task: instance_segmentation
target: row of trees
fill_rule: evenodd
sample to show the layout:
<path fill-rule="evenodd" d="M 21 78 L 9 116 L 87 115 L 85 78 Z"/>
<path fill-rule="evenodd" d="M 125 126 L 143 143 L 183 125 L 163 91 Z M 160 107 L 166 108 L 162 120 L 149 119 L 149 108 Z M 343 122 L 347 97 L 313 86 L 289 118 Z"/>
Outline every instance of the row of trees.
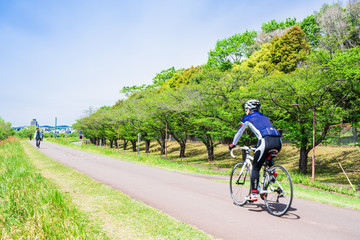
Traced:
<path fill-rule="evenodd" d="M 316 118 L 316 145 L 320 144 L 325 138 L 333 125 L 342 122 L 347 122 L 355 125 L 359 123 L 360 67 L 360 48 L 359 27 L 360 1 L 350 1 L 345 8 L 337 4 L 323 6 L 319 12 L 306 18 L 301 22 L 291 19 L 278 23 L 274 20 L 262 25 L 261 32 L 249 31 L 218 41 L 214 49 L 209 51 L 209 59 L 205 65 L 181 69 L 169 68 L 157 74 L 150 85 L 126 87 L 121 90 L 128 98 L 120 100 L 111 107 L 103 107 L 78 120 L 73 127 L 83 131 L 94 143 L 98 143 L 100 139 L 109 140 L 112 147 L 117 144 L 117 139 L 123 139 L 125 149 L 128 142 L 132 143 L 133 150 L 136 151 L 137 134 L 140 133 L 148 151 L 151 140 L 156 140 L 160 146 L 162 155 L 165 153 L 165 141 L 166 131 L 177 141 L 180 147 L 179 157 L 186 157 L 186 143 L 190 136 L 196 136 L 207 148 L 209 161 L 214 160 L 214 147 L 219 143 L 229 143 L 234 135 L 244 114 L 243 104 L 249 99 L 259 99 L 262 104 L 262 110 L 283 133 L 283 137 L 288 139 L 300 149 L 299 164 L 299 171 L 306 174 L 308 154 L 313 145 L 312 140 L 313 116 Z M 249 132 L 241 140 L 241 144 L 251 144 L 255 137 Z"/>

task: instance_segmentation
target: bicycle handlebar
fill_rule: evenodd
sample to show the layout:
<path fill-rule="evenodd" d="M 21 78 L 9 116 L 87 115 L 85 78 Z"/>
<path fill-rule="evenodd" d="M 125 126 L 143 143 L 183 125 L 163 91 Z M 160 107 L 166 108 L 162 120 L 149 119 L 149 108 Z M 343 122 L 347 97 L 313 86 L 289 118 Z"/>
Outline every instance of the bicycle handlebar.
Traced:
<path fill-rule="evenodd" d="M 236 147 L 231 149 L 230 153 L 233 158 L 238 158 L 233 154 L 233 150 L 235 149 L 248 150 L 254 151 L 257 149 L 255 148 L 250 147 L 246 146 L 242 146 L 244 147 Z"/>

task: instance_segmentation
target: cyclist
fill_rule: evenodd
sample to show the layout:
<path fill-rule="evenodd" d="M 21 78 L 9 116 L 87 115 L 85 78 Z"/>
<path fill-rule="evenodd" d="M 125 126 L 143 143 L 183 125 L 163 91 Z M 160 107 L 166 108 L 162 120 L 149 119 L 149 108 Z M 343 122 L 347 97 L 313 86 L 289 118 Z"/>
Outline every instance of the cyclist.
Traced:
<path fill-rule="evenodd" d="M 268 156 L 268 151 L 275 149 L 280 152 L 282 145 L 280 134 L 273 126 L 268 117 L 263 114 L 259 112 L 261 107 L 260 101 L 256 100 L 250 100 L 245 103 L 246 116 L 244 116 L 242 120 L 239 128 L 234 136 L 232 144 L 228 145 L 230 150 L 235 147 L 247 126 L 252 130 L 258 139 L 254 156 L 251 178 L 251 193 L 246 199 L 254 202 L 258 200 L 258 192 L 259 176 L 259 172 L 261 168 Z M 276 177 L 276 171 L 272 174 Z"/>

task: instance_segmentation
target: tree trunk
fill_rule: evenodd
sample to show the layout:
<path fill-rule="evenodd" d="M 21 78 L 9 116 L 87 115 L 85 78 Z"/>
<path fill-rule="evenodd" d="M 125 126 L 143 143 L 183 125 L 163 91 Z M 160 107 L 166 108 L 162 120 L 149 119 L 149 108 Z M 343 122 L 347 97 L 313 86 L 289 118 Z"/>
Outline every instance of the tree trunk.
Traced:
<path fill-rule="evenodd" d="M 161 156 L 162 155 L 166 154 L 165 153 L 165 135 L 162 135 L 161 133 L 160 139 L 157 139 L 157 141 L 160 145 Z"/>
<path fill-rule="evenodd" d="M 185 158 L 185 154 L 186 142 L 182 142 L 178 143 L 180 144 L 180 158 Z"/>
<path fill-rule="evenodd" d="M 299 168 L 299 173 L 301 173 L 306 174 L 307 172 L 308 155 L 308 151 L 309 152 L 306 148 L 307 147 L 301 147 L 300 150 Z"/>
<path fill-rule="evenodd" d="M 214 159 L 214 147 L 212 141 L 211 141 L 207 144 L 206 145 L 208 153 L 208 161 L 213 161 Z"/>
<path fill-rule="evenodd" d="M 150 149 L 149 151 L 150 147 L 150 144 L 151 140 L 147 140 L 146 138 L 145 143 L 145 153 L 150 153 Z"/>
<path fill-rule="evenodd" d="M 176 141 L 180 146 L 180 156 L 178 157 L 183 158 L 185 157 L 186 142 L 187 140 L 187 135 L 183 136 L 177 136 L 177 134 L 172 132 L 170 133 L 173 135 L 171 135 Z"/>
<path fill-rule="evenodd" d="M 123 150 L 125 151 L 127 149 L 127 145 L 128 141 L 124 139 Z"/>
<path fill-rule="evenodd" d="M 113 148 L 113 143 L 114 141 L 110 139 L 109 142 L 110 140 L 110 148 Z"/>
<path fill-rule="evenodd" d="M 213 161 L 214 159 L 214 145 L 212 140 L 211 135 L 205 135 L 201 137 L 200 137 L 202 141 L 205 145 L 207 149 L 208 155 L 208 161 Z"/>
<path fill-rule="evenodd" d="M 132 151 L 134 152 L 138 151 L 137 150 L 136 146 L 137 140 L 131 140 L 132 147 Z"/>
<path fill-rule="evenodd" d="M 308 154 L 309 150 L 307 148 L 308 140 L 306 136 L 306 131 L 304 126 L 302 126 L 300 130 L 302 135 L 300 147 L 300 151 L 299 166 L 299 173 L 307 174 L 307 168 Z M 300 122 L 304 122 L 303 120 Z"/>

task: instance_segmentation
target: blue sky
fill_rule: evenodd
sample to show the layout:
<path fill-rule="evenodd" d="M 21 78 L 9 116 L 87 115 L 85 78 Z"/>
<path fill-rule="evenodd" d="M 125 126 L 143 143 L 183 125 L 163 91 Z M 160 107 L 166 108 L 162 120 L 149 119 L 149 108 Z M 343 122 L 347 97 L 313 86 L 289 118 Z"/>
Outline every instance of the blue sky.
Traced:
<path fill-rule="evenodd" d="M 334 2 L 323 0 L 304 0 L 300 1 L 282 0 L 161 0 L 135 0 L 131 1 L 109 0 L 0 0 L 0 117 L 14 126 L 29 125 L 32 119 L 36 118 L 41 125 L 53 125 L 57 116 L 59 126 L 65 124 L 70 125 L 83 116 L 89 107 L 98 108 L 105 105 L 112 105 L 119 99 L 124 97 L 118 92 L 125 86 L 150 84 L 155 74 L 173 66 L 177 69 L 206 64 L 208 51 L 214 48 L 216 41 L 247 30 L 260 30 L 262 24 L 273 19 L 279 21 L 295 17 L 300 20 L 320 9 L 323 4 Z"/>

